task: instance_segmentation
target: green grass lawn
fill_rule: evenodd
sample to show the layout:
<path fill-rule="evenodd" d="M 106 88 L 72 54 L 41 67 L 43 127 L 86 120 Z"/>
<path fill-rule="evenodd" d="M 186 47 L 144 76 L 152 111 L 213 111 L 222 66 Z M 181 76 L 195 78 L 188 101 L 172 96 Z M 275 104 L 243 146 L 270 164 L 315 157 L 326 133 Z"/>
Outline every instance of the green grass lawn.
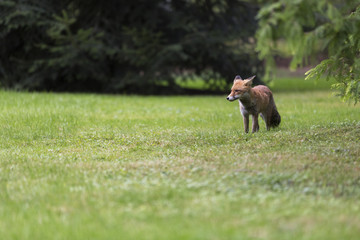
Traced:
<path fill-rule="evenodd" d="M 333 79 L 329 79 L 327 82 L 326 78 L 322 78 L 317 81 L 313 80 L 304 80 L 304 77 L 282 77 L 276 79 L 269 83 L 269 87 L 275 91 L 276 92 L 286 92 L 313 91 L 318 91 L 329 90 L 331 89 L 331 85 L 337 82 Z"/>
<path fill-rule="evenodd" d="M 278 92 L 311 91 L 318 91 L 329 90 L 331 89 L 331 85 L 335 83 L 335 79 L 329 79 L 327 82 L 326 78 L 322 78 L 316 81 L 314 80 L 304 80 L 306 75 L 298 77 L 279 77 L 275 79 L 268 83 L 268 85 L 273 91 Z M 205 81 L 200 78 L 191 79 L 185 80 L 178 79 L 176 82 L 179 86 L 192 89 L 198 89 L 202 90 L 210 88 L 209 86 Z"/>
<path fill-rule="evenodd" d="M 360 107 L 343 103 L 327 91 L 311 91 L 285 92 L 275 92 L 275 100 L 283 120 L 279 128 L 267 132 L 261 119 L 260 132 L 253 134 L 244 134 L 237 102 L 227 102 L 225 96 L 193 97 L 152 97 L 76 94 L 56 94 L 0 92 L 0 147 L 0 239 L 7 239 L 189 239 L 348 239 L 360 239 Z"/>

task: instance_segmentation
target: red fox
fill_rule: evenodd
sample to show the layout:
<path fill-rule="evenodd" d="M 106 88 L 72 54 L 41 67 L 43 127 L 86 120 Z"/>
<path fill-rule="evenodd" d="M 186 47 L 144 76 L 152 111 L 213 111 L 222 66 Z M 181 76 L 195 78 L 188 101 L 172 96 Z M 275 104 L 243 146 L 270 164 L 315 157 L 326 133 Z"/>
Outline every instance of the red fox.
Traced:
<path fill-rule="evenodd" d="M 280 124 L 281 120 L 280 114 L 278 113 L 271 90 L 267 87 L 263 85 L 259 85 L 252 88 L 252 80 L 256 77 L 254 76 L 244 80 L 239 76 L 236 76 L 232 87 L 231 92 L 227 98 L 227 100 L 232 101 L 239 99 L 240 111 L 243 117 L 244 125 L 245 132 L 248 133 L 249 129 L 249 115 L 252 115 L 252 133 L 259 131 L 258 117 L 259 113 L 265 122 L 268 131 L 271 127 L 276 127 Z"/>

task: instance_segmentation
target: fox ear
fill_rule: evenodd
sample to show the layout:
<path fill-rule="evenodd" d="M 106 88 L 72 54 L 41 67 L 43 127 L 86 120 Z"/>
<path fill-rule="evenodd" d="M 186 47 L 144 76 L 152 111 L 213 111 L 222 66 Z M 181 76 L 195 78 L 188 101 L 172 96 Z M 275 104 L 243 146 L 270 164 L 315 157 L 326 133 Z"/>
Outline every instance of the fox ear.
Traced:
<path fill-rule="evenodd" d="M 244 85 L 247 86 L 251 86 L 252 84 L 252 80 L 257 76 L 255 75 L 251 77 L 244 80 L 245 81 Z"/>
<path fill-rule="evenodd" d="M 240 75 L 236 75 L 234 81 L 234 83 L 239 80 L 243 80 Z"/>
<path fill-rule="evenodd" d="M 245 80 L 244 81 L 244 86 L 251 86 L 252 84 L 252 80 L 247 79 Z"/>
<path fill-rule="evenodd" d="M 256 75 L 253 76 L 247 79 L 248 80 L 252 81 L 256 76 Z"/>

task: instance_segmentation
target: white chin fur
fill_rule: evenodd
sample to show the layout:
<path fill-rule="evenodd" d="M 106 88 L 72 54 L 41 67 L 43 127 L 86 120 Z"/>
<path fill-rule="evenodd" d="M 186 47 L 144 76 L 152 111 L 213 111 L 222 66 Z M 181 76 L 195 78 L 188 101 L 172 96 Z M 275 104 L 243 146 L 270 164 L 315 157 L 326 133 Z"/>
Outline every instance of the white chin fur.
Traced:
<path fill-rule="evenodd" d="M 240 95 L 236 95 L 234 96 L 229 96 L 228 99 L 229 101 L 233 101 L 239 99 Z"/>
<path fill-rule="evenodd" d="M 228 101 L 234 101 L 236 99 L 234 97 L 230 96 L 228 97 Z"/>

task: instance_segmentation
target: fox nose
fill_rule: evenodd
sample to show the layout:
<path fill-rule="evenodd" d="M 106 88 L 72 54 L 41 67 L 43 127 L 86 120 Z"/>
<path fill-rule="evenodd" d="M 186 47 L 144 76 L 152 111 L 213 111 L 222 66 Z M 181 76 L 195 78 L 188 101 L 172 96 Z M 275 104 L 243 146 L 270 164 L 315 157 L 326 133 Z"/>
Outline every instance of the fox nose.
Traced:
<path fill-rule="evenodd" d="M 229 100 L 229 97 L 225 98 L 228 100 Z"/>

